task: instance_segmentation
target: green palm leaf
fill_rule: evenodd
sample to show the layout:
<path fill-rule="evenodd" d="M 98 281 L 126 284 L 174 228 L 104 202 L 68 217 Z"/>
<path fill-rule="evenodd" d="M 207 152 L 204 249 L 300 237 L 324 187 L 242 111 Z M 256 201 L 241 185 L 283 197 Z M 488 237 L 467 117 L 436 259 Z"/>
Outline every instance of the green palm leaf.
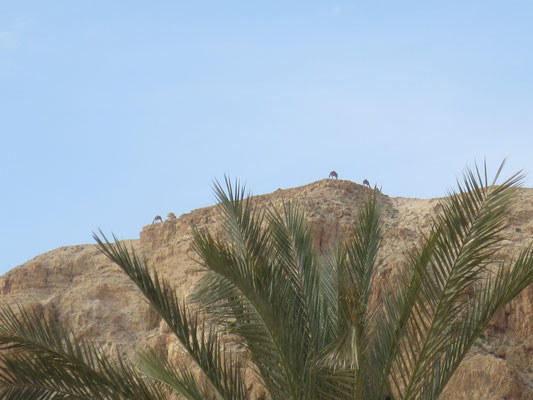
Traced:
<path fill-rule="evenodd" d="M 503 230 L 506 226 L 508 207 L 517 186 L 523 177 L 515 175 L 498 186 L 483 180 L 479 172 L 466 171 L 464 186 L 445 200 L 442 214 L 436 218 L 433 229 L 418 252 L 412 255 L 410 262 L 412 266 L 394 294 L 385 301 L 385 312 L 379 325 L 374 359 L 383 358 L 382 367 L 383 375 L 390 373 L 395 392 L 404 399 L 417 398 L 423 393 L 434 393 L 420 398 L 435 398 L 442 391 L 447 380 L 442 380 L 438 385 L 435 377 L 443 374 L 443 365 L 455 366 L 459 365 L 446 358 L 455 351 L 454 359 L 462 359 L 471 345 L 471 341 L 464 342 L 465 331 L 472 330 L 470 318 L 465 317 L 472 312 L 470 292 L 485 281 L 489 266 L 503 246 Z M 489 321 L 482 321 L 474 331 L 480 332 Z M 487 302 L 479 302 L 474 309 L 477 314 L 476 308 Z M 383 377 L 380 384 L 386 384 Z"/>
<path fill-rule="evenodd" d="M 226 240 L 216 240 L 207 232 L 195 230 L 195 247 L 209 273 L 202 281 L 194 298 L 205 307 L 222 312 L 217 314 L 218 320 L 242 339 L 261 377 L 270 391 L 284 397 L 289 393 L 292 398 L 301 398 L 307 389 L 305 376 L 308 370 L 305 366 L 309 361 L 306 357 L 310 343 L 309 326 L 305 295 L 294 264 L 302 259 L 302 254 L 296 255 L 291 252 L 292 245 L 276 241 L 276 236 L 289 235 L 281 221 L 273 214 L 269 214 L 269 223 L 276 228 L 274 232 L 263 228 L 265 214 L 251 203 L 251 199 L 246 199 L 244 189 L 237 184 L 233 188 L 226 178 L 227 195 L 218 183 L 214 189 L 226 220 Z"/>
<path fill-rule="evenodd" d="M 101 251 L 127 274 L 139 288 L 155 311 L 161 316 L 193 361 L 205 375 L 207 383 L 217 399 L 246 399 L 247 396 L 240 370 L 225 357 L 227 352 L 218 335 L 214 330 L 205 330 L 205 325 L 199 321 L 197 314 L 193 316 L 178 298 L 176 293 L 164 279 L 160 278 L 155 270 L 151 275 L 145 262 L 138 257 L 133 250 L 129 251 L 123 244 L 114 237 L 116 243 L 110 243 L 101 231 L 101 237 L 93 235 Z M 192 394 L 185 391 L 181 394 L 187 396 Z"/>
<path fill-rule="evenodd" d="M 16 314 L 10 307 L 1 307 L 0 312 L 0 389 L 13 398 L 25 394 L 28 398 L 109 399 L 128 399 L 134 397 L 138 399 L 151 400 L 163 398 L 158 386 L 145 381 L 128 363 L 118 358 L 113 362 L 110 357 L 96 349 L 93 345 L 81 340 L 75 340 L 71 332 L 58 322 L 44 318 L 37 312 L 18 309 Z"/>

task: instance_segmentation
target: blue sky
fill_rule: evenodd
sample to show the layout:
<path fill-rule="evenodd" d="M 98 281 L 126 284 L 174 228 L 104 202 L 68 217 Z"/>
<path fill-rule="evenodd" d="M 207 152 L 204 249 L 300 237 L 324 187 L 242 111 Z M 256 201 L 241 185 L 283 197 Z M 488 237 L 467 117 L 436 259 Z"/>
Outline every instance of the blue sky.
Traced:
<path fill-rule="evenodd" d="M 91 232 L 100 228 L 124 238 L 136 238 L 143 225 L 150 223 L 155 215 L 172 211 L 177 215 L 214 203 L 210 182 L 227 174 L 240 179 L 256 194 L 303 185 L 325 177 L 334 168 L 342 179 L 379 184 L 387 195 L 424 198 L 443 196 L 466 166 L 486 157 L 493 172 L 504 157 L 508 157 L 507 172 L 533 170 L 533 4 L 529 1 L 354 1 L 350 2 L 160 1 L 4 1 L 0 7 L 0 181 L 3 191 L 0 201 L 0 273 L 58 246 L 92 242 Z"/>

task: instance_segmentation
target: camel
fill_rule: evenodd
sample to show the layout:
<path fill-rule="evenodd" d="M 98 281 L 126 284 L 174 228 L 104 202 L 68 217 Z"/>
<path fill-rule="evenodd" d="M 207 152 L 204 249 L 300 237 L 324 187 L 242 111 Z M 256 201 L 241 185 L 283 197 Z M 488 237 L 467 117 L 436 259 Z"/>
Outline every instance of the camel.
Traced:
<path fill-rule="evenodd" d="M 177 219 L 174 213 L 170 212 L 168 213 L 167 214 L 167 219 L 170 220 L 175 220 Z"/>
<path fill-rule="evenodd" d="M 329 178 L 333 178 L 338 179 L 338 173 L 337 175 L 336 171 L 331 171 L 329 175 Z"/>
<path fill-rule="evenodd" d="M 366 186 L 370 188 L 370 185 L 368 180 L 366 179 L 363 181 L 363 185 Z"/>
<path fill-rule="evenodd" d="M 160 215 L 156 215 L 152 223 L 152 224 L 158 221 L 161 222 L 163 222 L 162 217 Z"/>

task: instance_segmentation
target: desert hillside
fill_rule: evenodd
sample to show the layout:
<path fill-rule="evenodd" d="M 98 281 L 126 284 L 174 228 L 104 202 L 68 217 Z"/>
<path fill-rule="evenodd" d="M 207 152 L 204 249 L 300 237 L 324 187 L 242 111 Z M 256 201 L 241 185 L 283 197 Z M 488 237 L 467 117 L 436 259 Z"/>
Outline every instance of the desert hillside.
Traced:
<path fill-rule="evenodd" d="M 59 248 L 38 256 L 0 277 L 0 302 L 6 304 L 39 307 L 48 315 L 69 323 L 78 335 L 98 342 L 108 349 L 116 348 L 125 353 L 148 346 L 155 346 L 166 351 L 171 359 L 181 358 L 180 350 L 156 314 L 151 311 L 134 286 L 120 270 L 99 253 L 94 244 Z M 442 398 L 451 400 L 470 399 L 498 400 L 509 399 L 533 399 L 533 288 L 529 287 L 499 315 L 457 372 Z M 196 210 L 176 218 L 143 227 L 139 239 L 127 241 L 138 251 L 186 296 L 202 273 L 192 248 L 191 225 L 219 230 L 220 216 L 215 206 Z M 279 206 L 283 200 L 294 200 L 304 208 L 312 228 L 315 245 L 322 250 L 346 234 L 355 220 L 358 208 L 370 193 L 370 189 L 349 181 L 327 179 L 296 188 L 276 191 L 270 194 L 254 197 L 259 204 Z M 402 263 L 404 254 L 413 246 L 421 232 L 429 228 L 433 214 L 439 210 L 439 199 L 428 200 L 390 197 L 381 194 L 384 241 L 380 259 L 379 282 L 384 288 Z M 511 217 L 511 226 L 507 231 L 510 248 L 517 248 L 533 239 L 533 189 L 520 189 Z M 260 395 L 260 388 L 250 388 L 254 394 Z"/>

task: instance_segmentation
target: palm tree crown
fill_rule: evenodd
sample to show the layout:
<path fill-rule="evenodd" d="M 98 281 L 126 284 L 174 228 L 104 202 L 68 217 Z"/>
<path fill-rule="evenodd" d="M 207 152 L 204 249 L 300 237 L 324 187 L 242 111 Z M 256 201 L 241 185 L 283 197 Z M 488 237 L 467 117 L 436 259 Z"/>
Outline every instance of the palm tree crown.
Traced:
<path fill-rule="evenodd" d="M 132 364 L 117 360 L 82 342 L 75 342 L 71 333 L 57 322 L 43 321 L 31 312 L 4 308 L 0 313 L 0 347 L 5 350 L 0 353 L 0 394 L 9 399 L 164 399 L 173 391 L 189 399 L 248 399 L 242 365 L 253 370 L 271 399 L 307 400 L 312 399 L 437 399 L 459 365 L 496 312 L 533 281 L 533 254 L 530 246 L 502 263 L 509 207 L 523 177 L 517 174 L 496 186 L 501 167 L 491 183 L 484 172 L 467 170 L 460 188 L 443 200 L 441 212 L 434 217 L 432 228 L 410 252 L 397 278 L 376 302 L 376 273 L 380 267 L 377 262 L 381 241 L 380 207 L 376 190 L 366 199 L 349 239 L 328 254 L 317 253 L 304 214 L 293 203 L 284 203 L 280 209 L 258 207 L 239 184 L 215 185 L 215 191 L 224 220 L 224 236 L 193 228 L 195 248 L 206 271 L 195 289 L 188 305 L 181 300 L 173 286 L 116 238 L 113 244 L 101 233 L 94 236 L 102 252 L 117 264 L 135 283 L 192 359 L 192 366 L 174 365 L 153 351 L 143 350 Z"/>

